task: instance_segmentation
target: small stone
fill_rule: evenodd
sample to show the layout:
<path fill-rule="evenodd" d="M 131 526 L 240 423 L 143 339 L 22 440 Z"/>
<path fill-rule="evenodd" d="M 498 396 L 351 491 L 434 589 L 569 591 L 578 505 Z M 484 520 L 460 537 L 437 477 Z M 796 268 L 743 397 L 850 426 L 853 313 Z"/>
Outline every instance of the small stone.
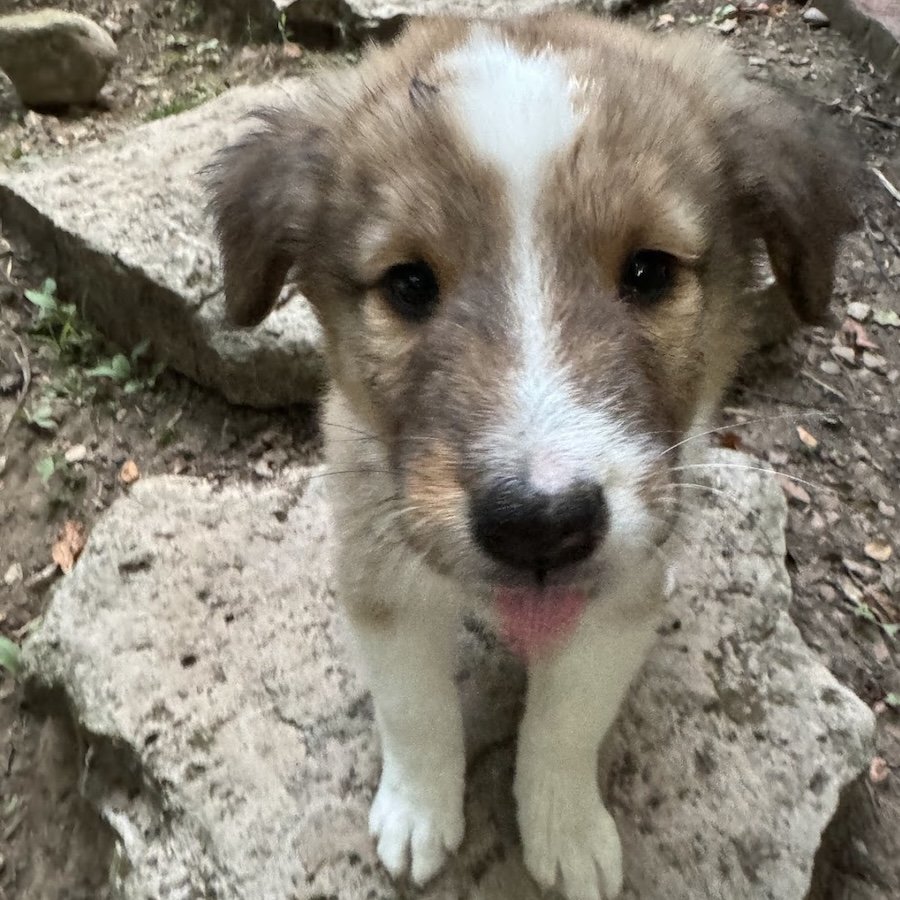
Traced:
<path fill-rule="evenodd" d="M 870 351 L 864 351 L 862 354 L 862 361 L 864 366 L 872 371 L 882 374 L 886 373 L 887 369 L 887 361 L 885 357 Z"/>
<path fill-rule="evenodd" d="M 816 7 L 808 7 L 802 14 L 803 21 L 814 28 L 822 28 L 830 25 L 830 18 Z"/>
<path fill-rule="evenodd" d="M 871 762 L 869 774 L 870 780 L 873 784 L 881 784 L 890 776 L 891 772 L 890 766 L 884 758 L 880 757 L 874 757 Z"/>
<path fill-rule="evenodd" d="M 137 481 L 140 477 L 140 472 L 138 467 L 134 460 L 128 459 L 122 465 L 119 472 L 119 480 L 123 485 L 128 486 Z"/>
<path fill-rule="evenodd" d="M 31 107 L 48 107 L 93 103 L 104 84 L 117 55 L 116 43 L 101 26 L 82 15 L 53 9 L 0 16 L 0 66 L 10 78 L 24 105 Z"/>
<path fill-rule="evenodd" d="M 872 311 L 871 305 L 861 302 L 851 302 L 847 307 L 847 314 L 852 318 L 860 322 L 866 322 Z"/>
<path fill-rule="evenodd" d="M 10 586 L 22 580 L 24 576 L 23 570 L 21 564 L 16 561 L 9 566 L 4 575 L 3 579 L 5 585 Z"/>
<path fill-rule="evenodd" d="M 875 309 L 873 316 L 873 321 L 878 325 L 884 327 L 900 328 L 900 315 L 893 310 L 883 309 Z"/>
<path fill-rule="evenodd" d="M 825 360 L 820 363 L 819 369 L 824 373 L 831 376 L 836 376 L 841 373 L 841 369 L 838 364 L 831 360 Z"/>
<path fill-rule="evenodd" d="M 64 454 L 64 458 L 67 463 L 72 464 L 83 462 L 87 456 L 87 447 L 83 444 L 76 444 L 67 449 Z"/>
<path fill-rule="evenodd" d="M 835 357 L 850 365 L 856 365 L 856 354 L 854 349 L 840 344 L 835 344 L 831 346 L 830 351 Z"/>
<path fill-rule="evenodd" d="M 767 62 L 764 58 L 756 56 L 751 56 L 748 60 L 748 64 L 752 67 L 763 67 L 767 65 Z"/>
<path fill-rule="evenodd" d="M 896 514 L 896 508 L 895 506 L 884 501 L 878 501 L 878 511 L 887 518 L 893 518 Z"/>
<path fill-rule="evenodd" d="M 866 543 L 864 549 L 865 555 L 871 559 L 878 562 L 886 562 L 892 557 L 892 549 L 891 545 L 883 541 L 876 540 Z"/>
<path fill-rule="evenodd" d="M 263 479 L 270 479 L 274 478 L 274 473 L 266 459 L 260 459 L 255 465 L 253 469 L 254 474 Z"/>

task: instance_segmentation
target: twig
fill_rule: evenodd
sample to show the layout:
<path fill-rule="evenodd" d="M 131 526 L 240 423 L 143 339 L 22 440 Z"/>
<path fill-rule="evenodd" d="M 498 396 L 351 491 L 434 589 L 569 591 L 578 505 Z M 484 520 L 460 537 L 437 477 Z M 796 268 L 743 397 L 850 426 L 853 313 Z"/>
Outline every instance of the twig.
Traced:
<path fill-rule="evenodd" d="M 880 170 L 871 166 L 871 170 L 884 187 L 897 203 L 900 203 L 900 192 Z"/>
<path fill-rule="evenodd" d="M 859 118 L 885 128 L 900 129 L 900 121 L 849 107 L 839 100 L 830 101 L 817 99 L 817 102 L 833 110 L 839 110 L 855 118 Z"/>
<path fill-rule="evenodd" d="M 827 392 L 837 397 L 845 402 L 848 402 L 848 397 L 841 391 L 822 380 L 806 369 L 801 369 L 801 375 L 820 387 Z"/>
<path fill-rule="evenodd" d="M 32 376 L 30 360 L 26 346 L 20 337 L 16 334 L 16 338 L 22 355 L 15 353 L 13 355 L 20 367 L 22 376 L 22 384 L 14 408 L 3 429 L 3 436 L 7 434 L 13 422 L 20 410 L 23 404 L 30 387 Z"/>

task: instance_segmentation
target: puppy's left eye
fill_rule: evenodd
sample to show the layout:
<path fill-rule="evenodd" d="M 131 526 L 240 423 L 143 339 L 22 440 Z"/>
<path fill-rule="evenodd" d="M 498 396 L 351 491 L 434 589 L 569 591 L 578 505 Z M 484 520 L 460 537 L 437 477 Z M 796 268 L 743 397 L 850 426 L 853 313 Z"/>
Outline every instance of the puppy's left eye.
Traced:
<path fill-rule="evenodd" d="M 669 292 L 674 283 L 677 265 L 675 257 L 662 251 L 650 250 L 638 250 L 627 259 L 621 275 L 620 284 L 621 295 L 623 300 L 642 305 L 652 304 L 664 298 Z"/>
<path fill-rule="evenodd" d="M 422 260 L 393 266 L 385 272 L 380 283 L 385 298 L 396 312 L 408 321 L 417 322 L 423 321 L 431 315 L 439 300 L 439 287 L 436 275 L 429 265 Z"/>

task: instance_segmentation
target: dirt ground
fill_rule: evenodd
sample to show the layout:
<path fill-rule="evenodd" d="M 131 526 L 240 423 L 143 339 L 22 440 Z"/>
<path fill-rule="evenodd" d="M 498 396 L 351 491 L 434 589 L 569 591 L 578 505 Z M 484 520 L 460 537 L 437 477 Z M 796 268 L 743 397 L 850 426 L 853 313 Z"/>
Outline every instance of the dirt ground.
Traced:
<path fill-rule="evenodd" d="M 812 896 L 819 898 L 887 898 L 900 896 L 900 637 L 900 487 L 900 207 L 872 174 L 863 205 L 865 229 L 849 241 L 837 284 L 835 327 L 814 329 L 749 361 L 723 412 L 724 442 L 748 450 L 780 474 L 790 501 L 788 559 L 795 590 L 792 612 L 805 638 L 834 673 L 877 712 L 878 732 L 874 770 L 847 793 L 841 815 L 825 837 Z M 141 475 L 183 472 L 213 479 L 270 478 L 288 461 L 314 459 L 319 451 L 314 409 L 301 407 L 267 413 L 233 407 L 171 372 L 155 376 L 151 363 L 137 359 L 128 380 L 88 374 L 118 351 L 104 345 L 78 317 L 61 310 L 41 325 L 23 292 L 43 282 L 41 247 L 25 247 L 4 231 L 0 258 L 0 634 L 21 642 L 61 573 L 52 564 L 51 549 L 66 520 L 89 527 L 123 490 L 122 467 L 133 462 Z M 353 53 L 327 57 L 303 51 L 283 38 L 256 45 L 249 29 L 234 43 L 206 30 L 200 7 L 187 3 L 111 0 L 52 3 L 87 13 L 112 30 L 122 55 L 97 109 L 76 110 L 59 117 L 24 111 L 8 84 L 0 84 L 0 156 L 7 164 L 23 156 L 52 154 L 196 104 L 230 86 L 352 59 Z M 11 677 L 0 670 L 0 900 L 73 900 L 101 898 L 112 840 L 78 796 L 79 741 L 69 729 L 31 705 Z M 807 27 L 794 3 L 773 4 L 768 13 L 721 20 L 713 0 L 675 0 L 634 15 L 647 28 L 713 28 L 747 60 L 749 72 L 815 98 L 852 132 L 872 165 L 900 186 L 900 100 L 835 32 Z M 0 14 L 50 4 L 0 0 Z"/>

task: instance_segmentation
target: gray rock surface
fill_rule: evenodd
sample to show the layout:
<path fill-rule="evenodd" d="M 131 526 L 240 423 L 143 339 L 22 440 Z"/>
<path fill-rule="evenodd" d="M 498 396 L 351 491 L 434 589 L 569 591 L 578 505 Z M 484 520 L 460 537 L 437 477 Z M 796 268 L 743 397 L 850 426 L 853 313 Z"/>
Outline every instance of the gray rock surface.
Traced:
<path fill-rule="evenodd" d="M 328 520 L 318 479 L 298 470 L 281 486 L 215 488 L 202 481 L 165 477 L 141 482 L 99 522 L 77 567 L 57 588 L 42 625 L 25 647 L 24 664 L 31 683 L 62 692 L 88 743 L 83 790 L 118 835 L 119 853 L 111 877 L 123 898 L 323 898 L 362 900 L 412 896 L 408 888 L 392 886 L 378 866 L 364 827 L 377 776 L 378 756 L 369 700 L 355 675 L 330 585 Z M 757 472 L 727 467 L 709 479 L 723 493 L 710 495 L 704 513 L 687 528 L 692 540 L 672 598 L 668 626 L 606 747 L 603 786 L 623 834 L 628 898 L 644 900 L 798 900 L 805 895 L 822 830 L 836 811 L 839 792 L 867 764 L 873 727 L 872 713 L 814 658 L 787 615 L 791 587 L 783 564 L 785 504 L 778 486 Z M 497 643 L 468 629 L 461 637 L 461 675 L 470 760 L 467 840 L 448 870 L 421 895 L 432 900 L 527 900 L 536 896 L 519 860 L 510 785 L 515 725 L 523 673 Z M 731 465 L 746 458 L 721 451 L 720 459 Z"/>
<path fill-rule="evenodd" d="M 213 153 L 245 127 L 239 120 L 250 107 L 286 101 L 304 86 L 301 78 L 257 87 L 239 87 L 194 110 L 144 125 L 116 139 L 83 148 L 68 155 L 0 171 L 0 212 L 5 226 L 19 229 L 36 246 L 59 283 L 61 296 L 78 301 L 107 335 L 128 349 L 149 338 L 155 355 L 201 383 L 221 391 L 231 401 L 260 406 L 274 406 L 313 398 L 323 378 L 319 328 L 306 302 L 300 298 L 282 305 L 265 323 L 250 331 L 224 328 L 218 252 L 204 208 L 205 202 L 199 171 Z"/>
<path fill-rule="evenodd" d="M 357 44 L 368 39 L 383 40 L 395 36 L 404 23 L 410 16 L 451 15 L 494 17 L 539 13 L 549 11 L 581 8 L 617 11 L 631 5 L 632 0 L 531 0 L 285 0 L 284 0 L 272 0 L 279 14 L 283 14 L 297 39 L 302 43 L 331 46 L 343 44 Z"/>
<path fill-rule="evenodd" d="M 8 75 L 23 103 L 28 106 L 42 107 L 93 103 L 104 84 L 117 55 L 117 48 L 111 36 L 99 25 L 82 15 L 53 9 L 0 16 L 0 67 Z"/>
<path fill-rule="evenodd" d="M 869 58 L 875 66 L 896 85 L 900 85 L 900 4 L 895 0 L 816 0 L 818 7 L 829 16 L 835 27 L 847 34 L 858 50 Z"/>

